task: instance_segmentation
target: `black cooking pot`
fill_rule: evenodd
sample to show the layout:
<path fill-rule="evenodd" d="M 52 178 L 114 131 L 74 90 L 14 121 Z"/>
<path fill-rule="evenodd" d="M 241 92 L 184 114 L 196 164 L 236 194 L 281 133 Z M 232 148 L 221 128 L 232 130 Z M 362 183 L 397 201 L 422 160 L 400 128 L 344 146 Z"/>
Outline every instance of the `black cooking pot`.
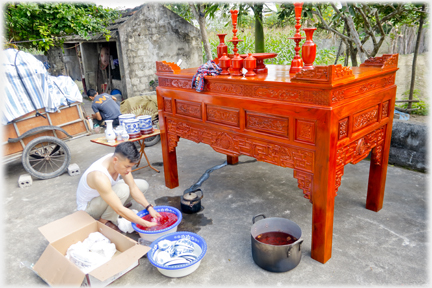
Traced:
<path fill-rule="evenodd" d="M 260 267 L 268 271 L 275 272 L 285 272 L 295 268 L 299 263 L 301 259 L 301 245 L 303 242 L 301 229 L 297 224 L 287 219 L 278 217 L 266 218 L 264 214 L 255 215 L 252 220 L 253 224 L 251 230 L 252 254 L 254 262 Z M 284 232 L 289 234 L 298 239 L 294 243 L 285 245 L 274 245 L 263 243 L 255 239 L 259 235 L 267 232 Z M 255 222 L 256 218 L 261 216 L 265 218 L 265 219 Z"/>
<path fill-rule="evenodd" d="M 202 190 L 200 188 L 190 191 L 186 190 L 182 197 L 181 198 L 181 208 L 182 212 L 189 214 L 195 213 L 200 211 L 201 209 L 201 199 L 203 198 L 203 194 Z"/>

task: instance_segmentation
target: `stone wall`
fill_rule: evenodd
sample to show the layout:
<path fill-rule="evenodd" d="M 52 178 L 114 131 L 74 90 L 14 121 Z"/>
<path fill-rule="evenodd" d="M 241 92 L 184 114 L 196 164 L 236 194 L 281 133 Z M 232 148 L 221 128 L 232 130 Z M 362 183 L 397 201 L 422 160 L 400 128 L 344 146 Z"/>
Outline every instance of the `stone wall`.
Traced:
<path fill-rule="evenodd" d="M 393 122 L 391 144 L 389 156 L 389 164 L 391 164 L 407 168 L 418 171 L 424 172 L 428 172 L 427 157 L 426 153 L 427 149 L 427 126 L 423 124 L 415 124 L 400 120 L 394 120 Z"/>
<path fill-rule="evenodd" d="M 124 74 L 126 86 L 124 97 L 131 97 L 140 95 L 144 92 L 150 91 L 150 81 L 158 79 L 155 74 L 156 70 L 156 61 L 164 61 L 177 63 L 179 59 L 182 59 L 181 68 L 199 67 L 202 63 L 202 53 L 200 31 L 195 27 L 179 16 L 163 6 L 162 4 L 152 3 L 145 6 L 119 27 L 119 32 L 121 48 L 123 55 Z"/>
<path fill-rule="evenodd" d="M 66 44 L 64 47 L 64 54 L 61 48 L 55 47 L 50 48 L 47 53 L 47 59 L 50 65 L 48 72 L 53 76 L 58 76 L 63 75 L 70 76 L 73 80 L 77 80 L 81 81 L 81 74 L 78 60 L 77 56 L 76 51 L 73 47 L 75 45 Z"/>
<path fill-rule="evenodd" d="M 67 75 L 66 72 L 66 66 L 63 57 L 62 49 L 57 47 L 53 47 L 48 50 L 47 55 L 48 61 L 50 65 L 50 67 L 48 70 L 49 74 L 55 76 L 63 75 Z"/>

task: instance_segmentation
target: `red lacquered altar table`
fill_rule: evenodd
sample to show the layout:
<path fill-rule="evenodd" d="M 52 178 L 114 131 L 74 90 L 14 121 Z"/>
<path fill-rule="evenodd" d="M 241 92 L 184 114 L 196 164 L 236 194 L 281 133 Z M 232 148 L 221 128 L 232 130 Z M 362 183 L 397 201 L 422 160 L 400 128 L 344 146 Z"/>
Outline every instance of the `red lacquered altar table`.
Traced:
<path fill-rule="evenodd" d="M 293 169 L 293 174 L 307 199 L 312 203 L 312 240 L 311 257 L 323 264 L 331 258 L 334 209 L 334 201 L 346 163 L 357 164 L 372 151 L 366 205 L 367 209 L 378 211 L 382 208 L 387 169 L 396 91 L 395 76 L 397 70 L 398 54 L 370 58 L 359 67 L 344 67 L 340 65 L 318 66 L 312 69 L 289 75 L 290 66 L 268 65 L 268 74 L 261 74 L 254 77 L 212 76 L 205 77 L 205 90 L 199 93 L 191 88 L 191 81 L 198 68 L 180 70 L 174 63 L 157 62 L 157 74 L 159 81 L 157 92 L 166 187 L 173 188 L 179 185 L 176 157 L 177 142 L 182 138 L 209 145 L 216 151 L 227 155 L 228 163 L 237 164 L 239 155 L 251 156 L 258 160 Z"/>

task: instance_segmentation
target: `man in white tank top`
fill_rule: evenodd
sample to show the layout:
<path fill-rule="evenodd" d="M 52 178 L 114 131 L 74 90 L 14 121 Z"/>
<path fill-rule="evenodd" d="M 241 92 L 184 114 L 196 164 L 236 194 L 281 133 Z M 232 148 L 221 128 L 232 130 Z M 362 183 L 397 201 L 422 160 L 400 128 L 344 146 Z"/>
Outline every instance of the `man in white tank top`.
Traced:
<path fill-rule="evenodd" d="M 153 218 L 159 218 L 161 216 L 146 199 L 144 195 L 149 186 L 147 181 L 140 179 L 134 180 L 131 173 L 132 169 L 140 159 L 140 154 L 133 142 L 123 142 L 116 147 L 114 153 L 106 155 L 92 164 L 83 174 L 79 182 L 77 190 L 77 209 L 86 211 L 90 215 L 97 220 L 114 229 L 121 232 L 118 228 L 118 215 L 134 223 L 147 227 L 158 225 L 153 222 L 145 221 L 124 205 L 129 203 L 133 199 L 147 209 Z"/>

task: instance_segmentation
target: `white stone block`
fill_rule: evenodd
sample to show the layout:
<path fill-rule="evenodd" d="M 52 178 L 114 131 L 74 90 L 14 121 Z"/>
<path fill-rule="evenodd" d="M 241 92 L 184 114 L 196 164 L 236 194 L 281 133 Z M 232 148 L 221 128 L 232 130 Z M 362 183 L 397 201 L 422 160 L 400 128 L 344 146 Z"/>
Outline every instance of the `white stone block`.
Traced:
<path fill-rule="evenodd" d="M 80 170 L 79 166 L 75 163 L 74 164 L 70 164 L 68 167 L 68 174 L 71 176 L 76 176 L 80 174 Z"/>
<path fill-rule="evenodd" d="M 31 175 L 27 174 L 22 174 L 24 175 L 20 175 L 18 182 L 20 188 L 23 188 L 28 187 L 32 185 L 32 179 Z"/>

